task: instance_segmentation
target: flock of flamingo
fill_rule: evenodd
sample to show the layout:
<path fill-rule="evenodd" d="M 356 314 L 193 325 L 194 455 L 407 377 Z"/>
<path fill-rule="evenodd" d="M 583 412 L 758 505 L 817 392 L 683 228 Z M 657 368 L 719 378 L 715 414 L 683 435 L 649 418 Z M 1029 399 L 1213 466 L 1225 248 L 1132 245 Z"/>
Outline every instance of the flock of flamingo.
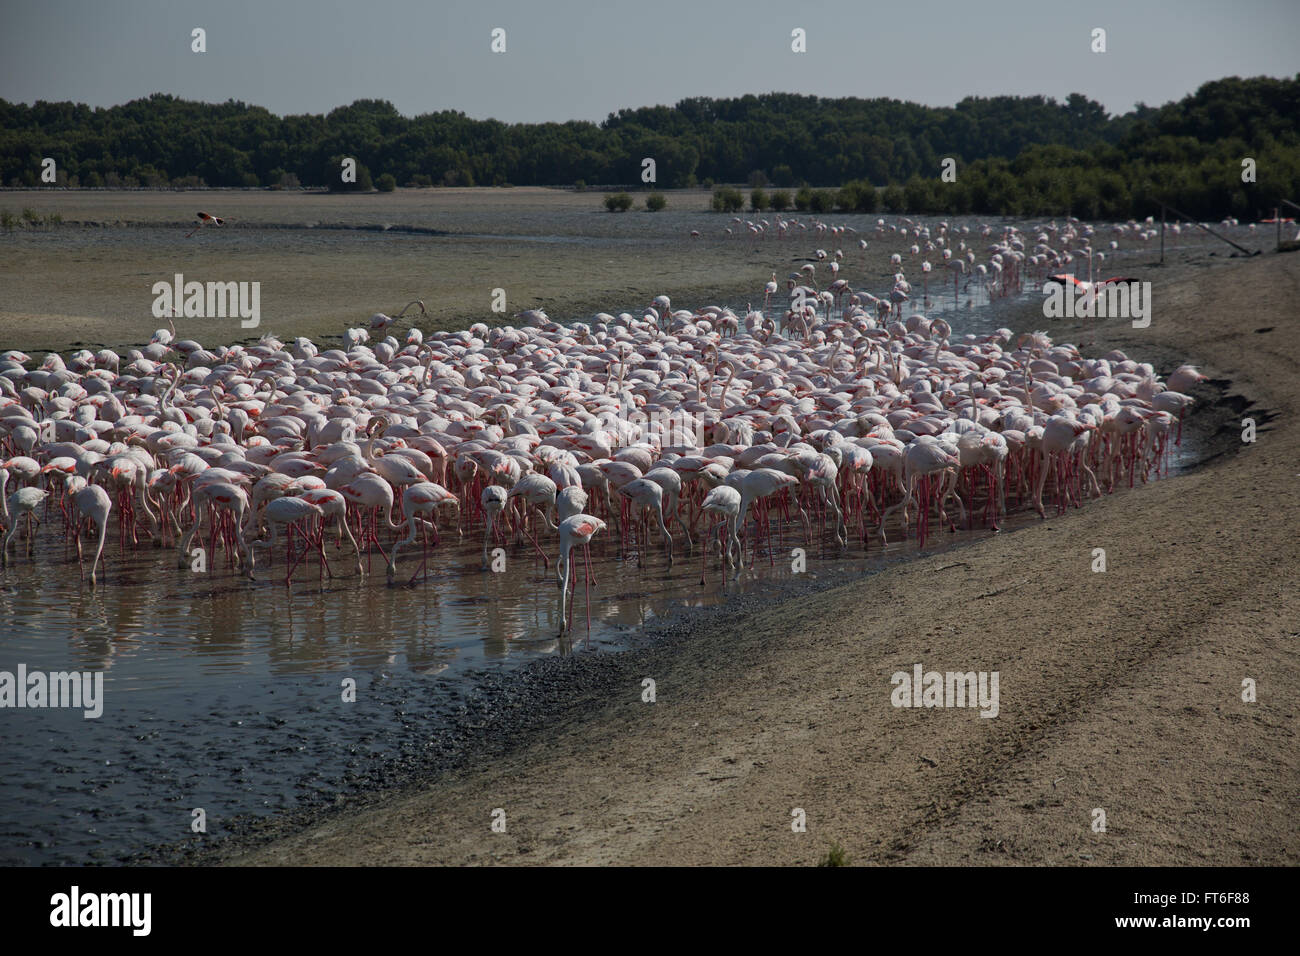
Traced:
<path fill-rule="evenodd" d="M 764 307 L 742 316 L 717 306 L 681 311 L 662 295 L 642 311 L 560 325 L 536 309 L 517 314 L 518 326 L 389 335 L 396 319 L 382 313 L 344 334 L 341 348 L 265 335 L 255 344 L 206 348 L 164 328 L 142 349 L 51 354 L 38 364 L 15 350 L 0 354 L 0 492 L 5 530 L 1 559 L 11 561 L 24 527 L 29 555 L 39 522 L 57 512 L 83 566 L 83 536 L 95 536 L 88 581 L 95 587 L 114 515 L 120 547 L 174 547 L 180 567 L 193 567 L 197 549 L 252 579 L 263 554 L 272 562 L 283 544 L 285 584 L 304 562 L 315 561 L 322 577 L 345 554 L 365 577 L 377 551 L 392 584 L 404 553 L 420 547 L 413 583 L 444 536 L 480 535 L 485 570 L 512 545 L 551 564 L 546 542 L 554 544 L 561 634 L 570 627 L 581 544 L 591 585 L 589 543 L 612 526 L 620 551 L 644 565 L 699 550 L 702 584 L 711 560 L 733 579 L 774 551 L 773 521 L 807 545 L 842 549 L 913 532 L 923 548 L 932 523 L 997 526 L 1010 507 L 1027 502 L 1042 517 L 1047 490 L 1056 511 L 1160 474 L 1200 373 L 1185 365 L 1163 382 L 1152 367 L 1116 351 L 1093 359 L 1041 332 L 956 335 L 947 321 L 904 310 L 910 292 L 900 254 L 892 257 L 893 287 L 882 296 L 854 290 L 839 276 L 843 254 L 820 251 L 785 283 L 790 305 L 772 311 L 777 279 L 766 285 Z M 1073 222 L 1025 234 L 1007 228 L 978 268 L 961 230 L 901 221 L 890 229 L 914 234 L 913 255 L 932 254 L 1009 291 L 1032 269 L 1058 268 L 1082 254 L 1092 262 L 1091 227 Z M 827 289 L 818 289 L 818 267 L 831 275 Z"/>
<path fill-rule="evenodd" d="M 855 305 L 880 318 L 899 311 L 913 296 L 914 290 L 903 268 L 919 259 L 924 309 L 935 303 L 928 288 L 936 263 L 953 274 L 953 308 L 959 307 L 961 291 L 975 289 L 991 300 L 1024 291 L 1026 281 L 1073 283 L 1088 289 L 1108 283 L 1137 281 L 1120 278 L 1094 281 L 1094 271 L 1104 264 L 1107 254 L 1119 251 L 1121 240 L 1147 241 L 1159 234 L 1150 217 L 1144 222 L 1113 223 L 1105 248 L 1094 248 L 1094 239 L 1101 241 L 1094 226 L 1071 217 L 1062 224 L 1051 221 L 1034 229 L 1032 239 L 1013 225 L 1003 226 L 999 237 L 991 225 L 979 226 L 977 236 L 987 242 L 988 262 L 979 262 L 970 225 L 952 226 L 946 221 L 931 226 L 902 216 L 894 224 L 878 218 L 871 236 L 911 244 L 888 257 L 893 286 L 880 297 L 865 290 L 853 291 L 848 280 L 839 276 L 845 260 L 844 250 L 818 248 L 798 272 L 790 274 L 785 286 L 796 306 L 786 314 L 785 321 L 799 324 L 821 307 L 829 317 L 836 310 Z M 735 217 L 732 224 L 741 224 L 755 242 L 772 233 L 779 240 L 808 233 L 820 240 L 841 242 L 854 237 L 865 261 L 871 242 L 851 226 L 830 224 L 814 219 L 806 223 L 797 218 L 751 221 Z M 773 299 L 782 292 L 775 272 L 765 287 L 763 313 L 751 313 L 751 333 L 761 328 Z M 1071 274 L 1053 274 L 1087 260 L 1088 280 L 1082 280 Z M 823 264 L 830 275 L 826 288 L 820 288 L 816 280 L 816 268 Z M 692 239 L 704 238 L 698 230 L 691 231 Z M 729 237 L 736 234 L 730 226 L 723 231 Z"/>

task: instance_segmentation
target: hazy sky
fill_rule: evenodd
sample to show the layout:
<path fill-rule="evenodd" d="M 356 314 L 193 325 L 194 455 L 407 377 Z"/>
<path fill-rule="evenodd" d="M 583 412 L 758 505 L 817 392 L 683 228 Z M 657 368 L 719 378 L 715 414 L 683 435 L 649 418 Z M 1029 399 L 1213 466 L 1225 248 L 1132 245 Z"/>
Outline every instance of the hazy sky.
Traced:
<path fill-rule="evenodd" d="M 108 107 L 158 91 L 213 102 L 237 99 L 281 113 L 324 112 L 359 98 L 387 98 L 406 116 L 447 108 L 510 122 L 602 118 L 619 108 L 776 90 L 831 96 L 883 96 L 947 106 L 968 95 L 1083 93 L 1120 113 L 1139 101 L 1158 106 L 1222 75 L 1293 75 L 1299 71 L 1300 0 L 1109 0 L 1081 3 L 962 0 L 955 2 L 711 0 L 353 0 L 0 0 L 0 97 L 11 101 L 70 100 Z M 798 26 L 807 32 L 807 53 L 791 53 L 791 31 Z M 1107 53 L 1090 52 L 1092 28 L 1107 29 Z M 207 53 L 191 53 L 191 29 L 206 29 Z M 491 30 L 506 30 L 506 53 L 490 52 Z"/>

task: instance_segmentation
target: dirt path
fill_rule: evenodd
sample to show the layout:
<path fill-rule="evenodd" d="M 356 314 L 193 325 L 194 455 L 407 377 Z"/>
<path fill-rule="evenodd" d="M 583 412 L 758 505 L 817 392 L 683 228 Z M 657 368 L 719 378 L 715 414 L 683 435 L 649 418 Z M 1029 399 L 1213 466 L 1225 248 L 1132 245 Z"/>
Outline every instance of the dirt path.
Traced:
<path fill-rule="evenodd" d="M 1183 477 L 1090 503 L 1081 510 L 956 551 L 905 563 L 851 585 L 723 618 L 684 641 L 620 657 L 614 691 L 575 696 L 573 713 L 547 733 L 482 766 L 231 858 L 241 864 L 545 863 L 550 864 L 812 864 L 837 841 L 857 863 L 974 864 L 1295 864 L 1300 853 L 1300 751 L 1296 739 L 1300 600 L 1297 595 L 1300 429 L 1296 425 L 1300 256 L 1266 256 L 1201 269 L 1180 285 L 1155 271 L 1155 309 L 1149 330 L 1111 325 L 1108 342 L 1145 359 L 1153 350 L 1186 357 L 1276 418 L 1260 425 L 1258 442 Z M 891 674 L 920 663 L 927 669 L 1000 672 L 1000 714 L 990 720 L 969 709 L 897 709 L 890 704 Z M 641 702 L 643 677 L 656 680 L 657 704 Z M 1258 702 L 1241 701 L 1245 677 L 1258 681 Z M 505 809 L 507 833 L 490 831 L 493 808 Z M 806 811 L 807 833 L 791 832 L 792 809 Z M 1105 548 L 1108 571 L 1092 573 L 1092 550 Z M 1105 809 L 1106 833 L 1091 830 L 1094 808 Z"/>

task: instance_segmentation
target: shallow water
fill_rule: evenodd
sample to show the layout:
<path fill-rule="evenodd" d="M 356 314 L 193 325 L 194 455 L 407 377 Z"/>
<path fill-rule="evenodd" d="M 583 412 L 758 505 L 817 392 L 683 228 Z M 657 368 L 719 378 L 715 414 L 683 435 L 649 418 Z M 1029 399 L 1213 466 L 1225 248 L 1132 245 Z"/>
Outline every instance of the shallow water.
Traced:
<path fill-rule="evenodd" d="M 623 648 L 648 621 L 737 592 L 760 592 L 776 577 L 790 577 L 790 548 L 801 545 L 794 528 L 738 582 L 724 583 L 714 562 L 701 588 L 699 550 L 680 558 L 669 574 L 657 539 L 645 552 L 643 568 L 608 535 L 594 545 L 590 632 L 582 580 L 575 599 L 574 640 L 557 640 L 556 581 L 529 546 L 509 546 L 506 573 L 479 570 L 480 528 L 471 528 L 462 542 L 449 537 L 431 554 L 428 579 L 404 586 L 420 559 L 407 551 L 395 587 L 386 586 L 382 559 L 375 555 L 370 578 L 357 578 L 348 555 L 329 549 L 334 579 L 324 578 L 315 563 L 298 569 L 291 588 L 283 585 L 283 552 L 249 584 L 216 555 L 207 574 L 176 567 L 174 550 L 122 550 L 112 524 L 99 588 L 81 581 L 57 509 L 46 514 L 31 557 L 22 555 L 0 574 L 0 670 L 103 671 L 104 715 L 85 720 L 79 710 L 21 709 L 0 710 L 0 864 L 111 862 L 151 846 L 192 840 L 192 810 L 205 810 L 208 834 L 226 833 L 232 818 L 333 800 L 336 794 L 382 782 L 385 765 L 416 755 L 473 691 L 479 675 L 557 653 L 585 653 Z M 990 301 L 973 289 L 964 291 L 954 311 L 951 280 L 936 276 L 927 313 L 945 315 L 957 335 L 1017 324 L 1038 293 Z M 301 229 L 290 233 L 230 232 L 235 243 L 289 242 L 330 254 L 356 242 L 440 243 L 439 237 Z M 873 537 L 866 559 L 858 546 L 841 555 L 819 545 L 808 550 L 808 575 L 868 573 L 887 559 L 916 554 L 915 539 L 881 550 Z M 121 243 L 124 250 L 174 241 L 169 233 L 151 239 L 143 229 L 107 229 L 31 236 L 73 255 L 83 244 Z M 965 530 L 931 537 L 926 553 L 992 533 Z M 1189 440 L 1173 456 L 1174 473 L 1196 460 L 1198 448 Z M 343 681 L 356 680 L 356 703 L 342 701 Z M 611 311 L 639 306 L 611 302 Z"/>
<path fill-rule="evenodd" d="M 374 786 L 387 762 L 414 758 L 487 669 L 509 668 L 548 654 L 597 652 L 625 647 L 643 625 L 672 611 L 740 593 L 757 593 L 792 574 L 791 548 L 803 545 L 794 522 L 777 527 L 778 540 L 740 580 L 725 581 L 713 560 L 701 588 L 699 547 L 668 570 L 661 544 L 653 539 L 639 568 L 635 542 L 622 557 L 615 537 L 592 545 L 591 630 L 586 629 L 587 596 L 580 576 L 573 609 L 573 637 L 559 640 L 555 577 L 529 545 L 507 547 L 506 573 L 479 570 L 479 529 L 432 550 L 428 578 L 406 583 L 419 564 L 419 555 L 403 555 L 395 586 L 387 586 L 378 554 L 370 578 L 356 578 L 347 553 L 326 549 L 337 578 L 323 580 L 317 564 L 301 566 L 286 589 L 282 554 L 250 585 L 218 558 L 206 575 L 175 567 L 175 551 L 145 548 L 121 554 L 114 529 L 101 586 L 93 590 L 78 578 L 74 552 L 65 557 L 57 514 L 51 514 L 31 558 L 22 557 L 5 571 L 0 598 L 0 669 L 104 671 L 104 713 L 86 720 L 80 711 L 20 709 L 4 711 L 0 750 L 0 863 L 105 862 L 157 844 L 190 840 L 191 811 L 203 807 L 213 836 L 233 817 L 322 802 L 356 786 Z M 918 552 L 914 538 L 881 548 L 873 536 L 865 558 L 858 543 L 842 554 L 824 544 L 807 550 L 807 575 L 861 574 Z M 931 534 L 926 554 L 989 535 L 981 528 Z M 1192 462 L 1196 449 L 1186 442 L 1175 459 L 1175 471 Z M 342 702 L 345 678 L 356 680 L 356 703 Z M 1009 530 L 1032 519 L 1023 511 L 1002 524 Z"/>

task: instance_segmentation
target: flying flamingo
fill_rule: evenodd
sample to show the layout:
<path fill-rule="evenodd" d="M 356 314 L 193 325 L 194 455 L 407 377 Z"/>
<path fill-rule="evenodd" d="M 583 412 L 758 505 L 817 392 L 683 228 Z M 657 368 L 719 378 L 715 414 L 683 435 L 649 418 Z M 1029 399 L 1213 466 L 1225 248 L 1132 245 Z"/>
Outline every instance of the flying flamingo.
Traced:
<path fill-rule="evenodd" d="M 1085 307 L 1091 309 L 1100 293 L 1109 285 L 1133 284 L 1140 283 L 1140 279 L 1129 277 L 1114 277 L 1094 282 L 1081 280 L 1070 274 L 1057 274 L 1048 276 L 1043 286 L 1060 285 L 1068 290 L 1071 285 L 1082 295 L 1082 302 Z"/>
<path fill-rule="evenodd" d="M 206 225 L 221 226 L 225 224 L 225 219 L 213 216 L 205 212 L 201 211 L 196 214 L 198 222 L 194 229 L 185 238 L 189 238 Z"/>

